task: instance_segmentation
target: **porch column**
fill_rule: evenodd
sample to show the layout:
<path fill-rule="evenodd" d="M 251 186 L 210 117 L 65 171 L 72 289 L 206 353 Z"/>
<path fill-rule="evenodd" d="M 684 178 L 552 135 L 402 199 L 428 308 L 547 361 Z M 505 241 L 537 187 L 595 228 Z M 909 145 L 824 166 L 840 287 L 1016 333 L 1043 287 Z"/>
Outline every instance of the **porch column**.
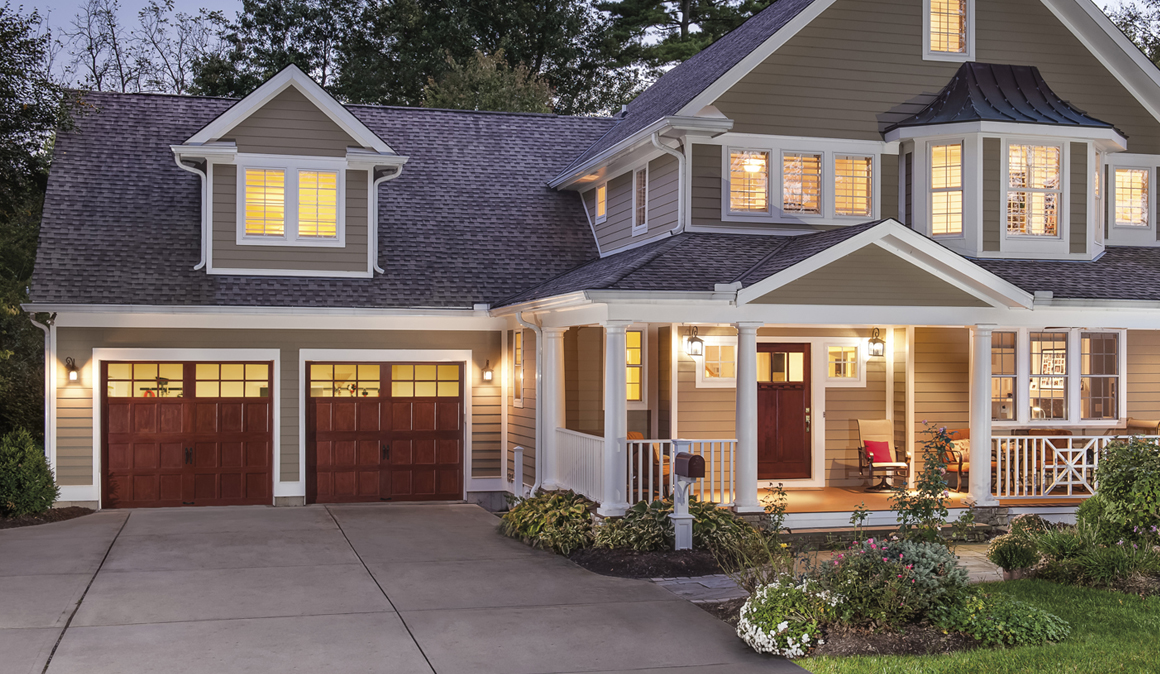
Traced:
<path fill-rule="evenodd" d="M 544 399 L 541 403 L 545 450 L 543 454 L 543 483 L 547 489 L 561 488 L 561 477 L 556 428 L 564 427 L 566 422 L 564 358 L 563 338 L 568 328 L 542 327 L 544 366 L 543 367 L 542 392 Z"/>
<path fill-rule="evenodd" d="M 627 509 L 626 494 L 627 485 L 626 456 L 627 424 L 626 339 L 626 329 L 630 321 L 609 321 L 605 323 L 604 423 L 603 494 L 597 513 L 603 516 L 622 516 Z"/>
<path fill-rule="evenodd" d="M 969 430 L 971 439 L 969 458 L 969 487 L 971 498 L 979 505 L 993 505 L 997 503 L 991 492 L 991 473 L 990 468 L 992 451 L 991 430 L 992 413 L 991 408 L 991 346 L 993 325 L 981 324 L 972 327 L 972 344 Z"/>
<path fill-rule="evenodd" d="M 735 464 L 735 506 L 738 513 L 749 513 L 762 512 L 763 508 L 757 497 L 758 436 L 757 432 L 758 414 L 757 389 L 757 330 L 764 323 L 756 322 L 740 322 L 735 325 L 738 333 L 736 383 L 736 426 L 735 431 L 737 442 Z"/>

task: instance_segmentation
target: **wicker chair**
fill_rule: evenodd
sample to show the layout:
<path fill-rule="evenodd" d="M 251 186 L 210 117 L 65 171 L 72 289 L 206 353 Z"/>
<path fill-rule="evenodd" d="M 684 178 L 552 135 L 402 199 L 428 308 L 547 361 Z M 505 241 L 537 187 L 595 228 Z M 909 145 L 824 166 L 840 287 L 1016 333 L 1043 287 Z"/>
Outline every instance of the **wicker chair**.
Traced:
<path fill-rule="evenodd" d="M 908 476 L 909 464 L 906 460 L 907 456 L 903 453 L 901 462 L 895 446 L 893 421 L 884 419 L 874 420 L 864 420 L 860 419 L 855 421 L 858 427 L 859 443 L 859 474 L 864 476 L 868 470 L 871 484 L 873 482 L 876 470 L 881 472 L 881 480 L 879 484 L 868 487 L 867 491 L 881 491 L 891 489 L 892 485 L 886 481 L 888 477 Z M 896 461 L 888 462 L 874 462 L 866 447 L 867 441 L 887 442 L 890 455 Z"/>

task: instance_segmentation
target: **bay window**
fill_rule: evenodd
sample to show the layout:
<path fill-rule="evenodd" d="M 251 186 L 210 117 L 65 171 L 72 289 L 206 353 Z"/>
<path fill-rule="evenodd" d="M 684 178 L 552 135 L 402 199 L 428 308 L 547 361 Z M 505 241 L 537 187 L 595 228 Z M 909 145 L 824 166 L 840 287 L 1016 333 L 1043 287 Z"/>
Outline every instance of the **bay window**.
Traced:
<path fill-rule="evenodd" d="M 1067 366 L 1068 344 L 1068 334 L 1064 332 L 1032 332 L 1030 335 L 1031 375 L 1029 388 L 1031 416 L 1032 420 L 1043 419 L 1059 420 L 1067 419 L 1068 370 Z"/>
<path fill-rule="evenodd" d="M 1060 146 L 1019 144 L 1013 143 L 1008 146 L 1007 159 L 1007 235 L 1015 236 L 1058 237 L 1062 198 L 1062 150 Z"/>

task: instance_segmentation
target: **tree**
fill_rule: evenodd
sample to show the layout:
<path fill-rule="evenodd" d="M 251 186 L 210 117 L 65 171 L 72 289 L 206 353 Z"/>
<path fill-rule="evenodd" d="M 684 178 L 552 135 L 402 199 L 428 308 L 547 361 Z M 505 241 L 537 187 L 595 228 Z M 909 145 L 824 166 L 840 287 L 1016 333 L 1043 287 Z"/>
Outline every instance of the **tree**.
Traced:
<path fill-rule="evenodd" d="M 551 112 L 551 88 L 525 65 L 508 66 L 502 49 L 489 56 L 477 50 L 466 64 L 457 63 L 452 57 L 447 57 L 449 67 L 437 81 L 432 76 L 424 90 L 423 107 L 473 110 L 485 110 L 519 112 Z"/>
<path fill-rule="evenodd" d="M 1131 0 L 1121 3 L 1119 7 L 1108 14 L 1111 19 L 1154 64 L 1160 65 L 1160 0 Z"/>
<path fill-rule="evenodd" d="M 617 1 L 605 0 L 595 6 L 611 16 L 614 42 L 620 46 L 614 57 L 620 66 L 635 65 L 646 68 L 652 74 L 657 74 L 666 66 L 684 61 L 771 4 L 775 0 L 621 0 Z"/>
<path fill-rule="evenodd" d="M 133 33 L 133 38 L 139 42 L 144 86 L 150 90 L 180 94 L 187 93 L 192 85 L 195 64 L 201 59 L 205 59 L 216 53 L 215 47 L 217 28 L 225 22 L 222 12 L 209 12 L 203 9 L 197 16 L 175 11 L 173 0 L 164 0 L 163 5 L 151 0 L 139 13 L 139 26 Z"/>
<path fill-rule="evenodd" d="M 71 27 L 62 32 L 67 39 L 72 60 L 70 70 L 81 78 L 82 86 L 100 91 L 136 92 L 141 89 L 142 66 L 145 59 L 141 53 L 139 43 L 121 22 L 119 0 L 88 0 L 71 22 Z"/>

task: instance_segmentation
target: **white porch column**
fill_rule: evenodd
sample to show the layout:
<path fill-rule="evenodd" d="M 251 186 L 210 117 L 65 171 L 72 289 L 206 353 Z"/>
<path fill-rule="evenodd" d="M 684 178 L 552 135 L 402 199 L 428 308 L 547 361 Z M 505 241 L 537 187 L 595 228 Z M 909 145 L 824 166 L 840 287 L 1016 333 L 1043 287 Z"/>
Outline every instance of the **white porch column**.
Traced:
<path fill-rule="evenodd" d="M 992 425 L 991 394 L 991 346 L 993 325 L 982 324 L 972 327 L 971 385 L 970 390 L 970 455 L 969 486 L 971 498 L 979 505 L 993 505 L 997 503 L 991 493 L 991 473 L 990 468 L 992 451 L 991 430 Z"/>
<path fill-rule="evenodd" d="M 540 402 L 544 432 L 543 473 L 543 482 L 546 489 L 555 489 L 561 487 L 561 480 L 557 436 L 557 428 L 563 428 L 566 422 L 564 353 L 563 339 L 568 328 L 544 327 L 542 331 L 543 341 L 543 366 L 542 393 L 544 400 Z"/>
<path fill-rule="evenodd" d="M 757 371 L 757 330 L 764 323 L 756 322 L 740 322 L 735 325 L 738 333 L 736 383 L 736 426 L 735 431 L 737 442 L 735 465 L 735 506 L 738 513 L 762 512 L 763 508 L 757 497 L 758 434 Z"/>
<path fill-rule="evenodd" d="M 597 513 L 603 516 L 623 516 L 628 506 L 626 499 L 627 480 L 626 459 L 627 421 L 626 342 L 626 329 L 630 321 L 607 321 L 605 325 L 604 421 L 603 494 Z"/>

